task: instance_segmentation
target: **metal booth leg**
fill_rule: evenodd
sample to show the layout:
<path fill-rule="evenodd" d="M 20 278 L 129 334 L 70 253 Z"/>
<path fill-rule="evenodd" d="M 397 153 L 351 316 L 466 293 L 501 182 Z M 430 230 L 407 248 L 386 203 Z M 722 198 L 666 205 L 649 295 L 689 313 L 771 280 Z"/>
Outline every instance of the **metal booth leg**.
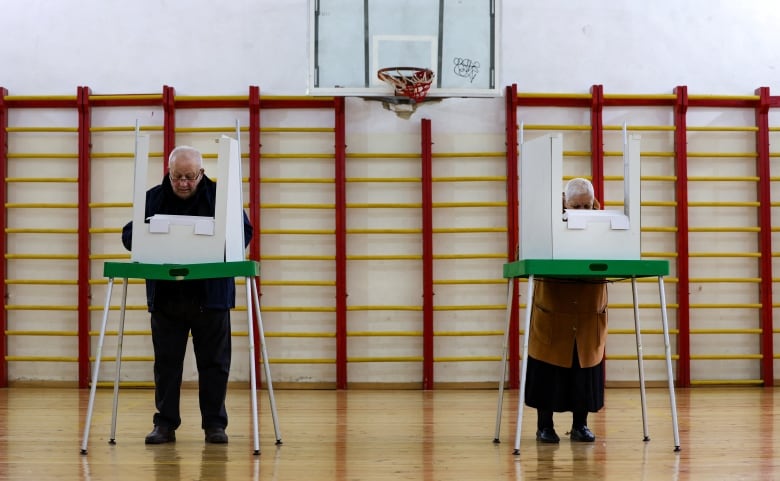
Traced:
<path fill-rule="evenodd" d="M 99 338 L 96 356 L 93 368 L 93 373 L 91 382 L 89 399 L 82 441 L 80 454 L 86 455 L 90 428 L 93 410 L 99 371 L 107 321 L 111 296 L 114 282 L 114 277 L 108 279 L 108 283 Z"/>
<path fill-rule="evenodd" d="M 673 434 L 675 446 L 674 451 L 680 451 L 680 443 L 676 403 L 673 372 L 672 368 L 671 349 L 670 344 L 664 284 L 662 276 L 658 277 L 659 294 L 661 305 L 662 322 L 666 362 L 668 385 L 670 400 L 673 425 Z"/>
<path fill-rule="evenodd" d="M 519 450 L 520 445 L 524 405 L 526 383 L 528 352 L 528 347 L 530 331 L 532 304 L 533 300 L 534 282 L 534 275 L 529 275 L 528 282 L 527 296 L 525 314 L 525 325 L 523 335 L 522 362 L 521 371 L 520 390 L 518 398 L 517 420 L 515 438 L 515 442 L 513 454 L 517 455 L 521 454 Z"/>
<path fill-rule="evenodd" d="M 251 299 L 257 319 L 258 335 L 260 343 L 261 352 L 261 356 L 265 373 L 273 424 L 275 433 L 276 445 L 282 444 L 274 393 L 269 360 L 265 340 L 264 331 L 260 309 L 258 290 L 256 282 L 256 278 L 246 278 L 247 285 L 252 288 L 247 290 L 248 299 Z M 259 454 L 259 443 L 257 431 L 256 386 L 253 325 L 251 311 L 248 316 L 249 320 L 249 333 L 250 369 L 252 381 L 253 403 L 253 415 L 255 418 L 255 454 Z"/>
<path fill-rule="evenodd" d="M 637 351 L 638 370 L 639 374 L 640 392 L 643 427 L 644 441 L 650 441 L 648 428 L 645 383 L 643 360 L 643 349 L 642 344 L 638 305 L 638 298 L 636 277 L 631 277 L 632 287 L 633 309 L 635 328 L 635 332 Z"/>
<path fill-rule="evenodd" d="M 112 416 L 111 430 L 109 444 L 115 444 L 116 434 L 116 427 L 118 407 L 118 399 L 120 378 L 121 366 L 121 359 L 123 343 L 123 337 L 126 308 L 126 303 L 128 284 L 128 279 L 124 278 L 123 288 L 117 337 L 117 350 L 115 364 L 116 366 L 114 382 Z"/>
<path fill-rule="evenodd" d="M 513 300 L 514 278 L 510 276 L 508 284 L 506 316 L 505 330 L 503 340 L 502 356 L 501 363 L 501 370 L 499 384 L 498 401 L 496 418 L 495 431 L 493 442 L 500 443 L 500 427 L 502 415 L 502 410 L 507 361 L 509 334 Z"/>

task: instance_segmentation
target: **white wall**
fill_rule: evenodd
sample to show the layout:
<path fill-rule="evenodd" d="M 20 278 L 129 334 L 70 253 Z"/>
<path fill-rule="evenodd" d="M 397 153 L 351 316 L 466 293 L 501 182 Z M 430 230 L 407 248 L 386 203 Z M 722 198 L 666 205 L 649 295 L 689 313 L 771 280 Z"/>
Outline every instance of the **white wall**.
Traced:
<path fill-rule="evenodd" d="M 79 84 L 91 86 L 96 93 L 157 92 L 165 84 L 174 86 L 180 94 L 244 94 L 248 85 L 259 85 L 264 93 L 305 95 L 308 71 L 308 0 L 237 0 L 219 4 L 209 0 L 141 0 L 130 2 L 115 0 L 7 0 L 3 2 L 4 32 L 0 48 L 0 84 L 14 94 L 71 94 Z M 668 93 L 675 85 L 688 85 L 693 93 L 751 94 L 757 86 L 775 87 L 780 58 L 777 48 L 780 11 L 772 0 L 731 1 L 705 0 L 639 2 L 632 0 L 503 0 L 500 85 L 518 84 L 520 92 L 584 92 L 593 84 L 603 84 L 608 93 Z"/>
<path fill-rule="evenodd" d="M 175 86 L 177 95 L 245 95 L 249 85 L 258 85 L 265 95 L 306 95 L 308 73 L 308 0 L 236 0 L 222 4 L 208 0 L 140 0 L 133 2 L 110 0 L 6 0 L 3 4 L 4 35 L 0 45 L 0 84 L 12 95 L 74 95 L 77 86 L 86 85 L 96 94 L 159 93 L 164 85 Z M 669 94 L 676 85 L 688 85 L 691 94 L 751 95 L 760 85 L 775 88 L 780 55 L 777 50 L 780 10 L 771 2 L 591 0 L 587 2 L 555 0 L 505 0 L 503 6 L 499 86 L 517 84 L 520 92 L 586 93 L 593 84 L 603 84 L 607 93 Z M 384 111 L 379 102 L 347 99 L 349 152 L 417 151 L 420 117 L 432 118 L 436 151 L 496 151 L 504 148 L 504 106 L 502 98 L 452 99 L 421 105 L 411 122 Z M 349 274 L 350 304 L 411 304 L 419 302 L 419 265 L 406 272 L 384 265 L 386 277 L 373 277 L 369 265 L 352 262 Z M 419 364 L 366 363 L 350 366 L 350 381 L 414 382 L 419 379 Z M 437 329 L 503 329 L 503 312 L 467 312 L 437 313 Z M 497 362 L 464 364 L 437 363 L 437 381 L 489 381 L 498 378 Z M 419 186 L 349 186 L 350 201 L 415 201 Z M 389 349 L 383 340 L 350 338 L 350 355 L 367 356 L 384 349 L 400 356 L 419 355 L 419 339 L 403 340 Z M 504 301 L 504 286 L 489 288 L 437 287 L 437 302 L 457 305 L 476 292 L 487 305 Z M 439 162 L 434 165 L 434 176 L 458 170 L 466 174 L 501 175 L 503 159 Z M 281 331 L 298 321 L 305 329 L 329 329 L 332 315 L 270 314 L 266 330 Z M 279 366 L 274 367 L 283 381 L 333 381 L 332 366 Z M 419 249 L 417 239 L 356 238 L 350 237 L 350 253 L 373 249 Z M 499 353 L 500 337 L 482 337 L 444 348 L 439 355 Z M 13 363 L 10 374 L 20 379 L 73 379 L 72 366 L 57 372 L 48 365 L 22 366 Z M 290 289 L 267 287 L 264 305 L 323 305 L 333 293 L 327 291 L 314 298 L 289 299 Z M 522 120 L 528 123 L 588 123 L 581 112 L 561 114 L 555 111 L 523 111 Z M 440 239 L 437 250 L 503 250 L 504 237 L 474 238 L 460 244 Z M 619 111 L 605 112 L 605 122 L 647 125 L 668 122 L 668 109 L 650 110 L 642 120 Z M 418 176 L 415 161 L 373 159 L 371 174 Z M 439 225 L 504 223 L 500 210 L 487 214 L 470 212 L 468 220 L 437 213 Z M 28 125 L 41 124 L 41 115 L 56 124 L 74 126 L 73 113 L 21 113 L 11 121 Z M 382 328 L 391 316 L 369 312 L 350 312 L 350 329 Z M 436 263 L 441 277 L 491 277 L 473 265 Z M 140 109 L 102 120 L 109 125 L 140 118 L 143 123 L 160 125 L 161 117 L 151 109 Z M 16 150 L 37 149 L 23 142 L 44 141 L 48 150 L 72 151 L 76 145 L 46 135 L 13 142 Z M 370 227 L 394 219 L 399 228 L 416 219 L 374 218 L 376 210 L 350 216 L 350 226 Z M 297 346 L 285 348 L 290 356 L 331 357 L 331 347 L 310 347 L 311 340 L 299 340 Z M 98 181 L 92 189 L 97 201 L 128 201 L 126 188 L 110 188 Z M 480 189 L 438 190 L 434 201 L 497 195 Z M 126 160 L 95 166 L 94 175 L 117 179 L 116 171 L 131 172 L 133 167 Z M 307 226 L 306 215 L 275 218 L 271 213 L 263 218 L 272 227 Z M 419 329 L 419 313 L 395 313 L 396 329 Z M 261 201 L 274 202 L 299 194 L 286 188 L 265 187 Z M 655 152 L 671 149 L 671 134 L 659 133 L 644 138 Z M 634 365 L 612 363 L 609 379 L 635 379 Z M 106 151 L 126 149 L 126 139 L 100 136 L 92 140 Z M 570 133 L 567 150 L 588 149 L 586 134 Z M 94 242 L 93 252 L 118 252 L 115 238 Z M 348 176 L 367 176 L 366 161 L 349 161 Z M 664 159 L 646 159 L 642 166 L 668 176 Z M 234 363 L 233 378 L 246 379 L 246 359 L 239 354 Z M 127 379 L 148 377 L 149 366 L 124 368 Z M 106 225 L 118 226 L 131 213 L 107 212 Z M 331 192 L 308 191 L 307 201 L 332 202 Z M 633 340 L 623 336 L 623 344 L 610 345 L 609 353 L 631 352 Z M 264 273 L 295 278 L 297 273 L 264 264 Z M 198 125 L 197 113 L 179 113 L 178 125 Z M 264 252 L 283 251 L 292 245 L 264 240 Z M 627 309 L 616 309 L 612 318 L 617 328 L 626 324 Z M 650 223 L 672 223 L 668 215 L 649 210 Z M 63 313 L 56 314 L 53 329 L 73 328 Z M 582 159 L 568 162 L 569 172 L 588 173 Z M 670 183 L 651 193 L 669 200 L 674 195 Z M 147 328 L 147 314 L 134 312 L 135 329 Z M 299 167 L 327 174 L 329 165 L 301 163 Z M 615 288 L 610 300 L 626 303 L 627 291 Z M 21 312 L 17 330 L 40 315 Z M 755 377 L 755 364 L 728 375 Z M 28 238 L 11 239 L 13 249 L 32 246 Z M 265 175 L 297 165 L 264 165 Z M 718 121 L 717 111 L 696 120 L 703 125 Z M 655 242 L 654 250 L 669 250 L 669 236 Z M 67 304 L 74 292 L 59 293 L 53 302 Z M 134 286 L 133 303 L 143 304 L 141 286 Z M 73 196 L 71 191 L 49 191 L 49 198 Z M 280 152 L 302 150 L 301 145 L 279 145 Z M 8 276 L 35 277 L 35 273 L 17 272 L 14 266 Z M 55 217 L 53 226 L 73 224 L 65 217 Z M 58 162 L 50 162 L 65 175 L 75 176 Z M 663 378 L 663 371 L 650 369 L 650 378 Z M 320 228 L 321 219 L 309 220 L 308 228 Z M 127 343 L 145 349 L 144 340 L 134 339 Z M 95 304 L 102 300 L 102 290 L 95 286 Z M 271 357 L 283 341 L 272 340 Z M 216 123 L 231 124 L 230 112 Z M 205 138 L 194 136 L 193 143 L 209 144 Z M 12 217 L 12 221 L 33 223 L 33 219 Z M 300 242 L 304 246 L 318 243 L 310 237 Z M 332 279 L 330 268 L 316 274 Z M 62 342 L 72 351 L 74 338 Z M 711 378 L 718 373 L 704 372 L 698 377 Z M 660 352 L 655 338 L 647 344 Z M 36 338 L 26 348 L 35 353 Z M 321 248 L 329 253 L 331 239 Z M 331 140 L 316 138 L 326 147 Z M 708 141 L 700 150 L 712 149 Z"/>

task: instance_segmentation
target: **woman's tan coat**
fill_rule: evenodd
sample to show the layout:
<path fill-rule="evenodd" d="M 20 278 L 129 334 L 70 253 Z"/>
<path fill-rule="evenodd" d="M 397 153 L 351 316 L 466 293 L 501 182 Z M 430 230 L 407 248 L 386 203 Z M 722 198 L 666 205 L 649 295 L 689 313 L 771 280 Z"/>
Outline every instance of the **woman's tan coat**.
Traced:
<path fill-rule="evenodd" d="M 572 356 L 575 340 L 578 348 L 579 365 L 584 368 L 596 366 L 603 359 L 607 332 L 607 285 L 605 281 L 594 280 L 546 279 L 535 279 L 529 341 L 529 355 L 534 358 L 554 365 L 567 368 L 572 367 Z"/>

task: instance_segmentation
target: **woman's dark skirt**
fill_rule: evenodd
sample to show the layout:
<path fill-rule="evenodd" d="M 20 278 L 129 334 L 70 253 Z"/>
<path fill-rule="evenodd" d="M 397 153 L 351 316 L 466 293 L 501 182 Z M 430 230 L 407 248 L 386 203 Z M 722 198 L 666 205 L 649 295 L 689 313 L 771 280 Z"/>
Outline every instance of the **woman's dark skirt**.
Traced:
<path fill-rule="evenodd" d="M 557 366 L 529 357 L 526 378 L 525 404 L 538 410 L 560 412 L 597 412 L 604 406 L 604 372 L 603 359 L 598 365 L 588 368 L 580 368 L 575 344 L 573 356 L 573 364 L 571 368 L 565 368 Z"/>

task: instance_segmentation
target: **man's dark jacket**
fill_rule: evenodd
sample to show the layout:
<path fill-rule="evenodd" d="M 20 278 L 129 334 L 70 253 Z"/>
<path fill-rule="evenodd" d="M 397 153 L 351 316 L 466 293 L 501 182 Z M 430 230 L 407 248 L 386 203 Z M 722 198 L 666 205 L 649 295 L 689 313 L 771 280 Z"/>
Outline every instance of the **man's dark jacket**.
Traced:
<path fill-rule="evenodd" d="M 235 307 L 235 279 L 230 278 L 184 281 L 160 281 L 146 280 L 147 304 L 150 312 L 166 303 L 198 303 L 202 308 L 224 310 Z M 169 177 L 165 175 L 161 184 L 148 190 L 146 194 L 145 219 L 157 214 L 202 216 L 213 217 L 215 212 L 216 194 L 216 183 L 204 174 L 194 194 L 189 199 L 182 199 L 175 195 Z M 132 250 L 132 221 L 124 226 L 122 233 L 122 242 L 127 250 Z M 253 233 L 253 228 L 244 212 L 244 242 L 248 245 Z"/>

